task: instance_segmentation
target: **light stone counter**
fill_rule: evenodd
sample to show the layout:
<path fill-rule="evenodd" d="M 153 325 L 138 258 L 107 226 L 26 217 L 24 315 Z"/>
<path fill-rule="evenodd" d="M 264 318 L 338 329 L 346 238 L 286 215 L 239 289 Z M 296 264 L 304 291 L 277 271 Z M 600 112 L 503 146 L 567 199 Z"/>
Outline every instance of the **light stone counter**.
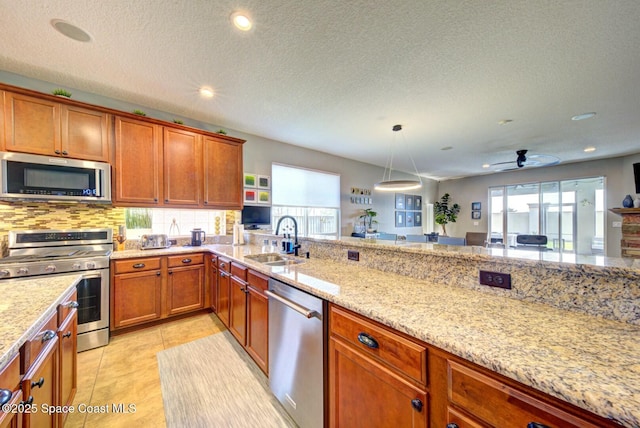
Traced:
<path fill-rule="evenodd" d="M 113 254 L 111 258 L 120 258 L 211 251 L 226 256 L 254 269 L 354 311 L 473 362 L 580 407 L 630 427 L 640 427 L 640 326 L 564 310 L 545 304 L 516 299 L 463 287 L 446 277 L 419 278 L 373 269 L 365 264 L 312 257 L 301 264 L 282 267 L 270 267 L 253 261 L 244 256 L 262 252 L 259 246 L 208 245 L 201 247 L 177 247 L 164 250 L 128 251 Z M 390 259 L 389 264 L 398 263 Z"/>
<path fill-rule="evenodd" d="M 26 341 L 43 326 L 46 320 L 53 314 L 57 312 L 57 308 L 67 293 L 75 288 L 81 276 L 76 274 L 50 276 L 11 280 L 3 280 L 0 284 L 0 369 L 15 355 Z"/>

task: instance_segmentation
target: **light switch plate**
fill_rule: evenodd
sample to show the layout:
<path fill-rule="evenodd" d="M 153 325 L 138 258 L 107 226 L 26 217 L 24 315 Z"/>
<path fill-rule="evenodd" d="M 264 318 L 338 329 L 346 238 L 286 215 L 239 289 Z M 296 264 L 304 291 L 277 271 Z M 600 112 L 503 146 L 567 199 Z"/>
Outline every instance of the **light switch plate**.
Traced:
<path fill-rule="evenodd" d="M 619 221 L 615 221 L 613 222 L 612 223 L 612 227 L 617 228 L 621 228 L 622 223 Z"/>

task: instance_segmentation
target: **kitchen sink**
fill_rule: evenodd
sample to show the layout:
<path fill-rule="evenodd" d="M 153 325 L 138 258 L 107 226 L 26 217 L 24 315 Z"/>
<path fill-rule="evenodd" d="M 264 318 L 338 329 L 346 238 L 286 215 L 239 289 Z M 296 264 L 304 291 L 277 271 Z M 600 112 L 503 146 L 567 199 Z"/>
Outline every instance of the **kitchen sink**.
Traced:
<path fill-rule="evenodd" d="M 243 258 L 250 260 L 258 262 L 266 265 L 273 266 L 282 266 L 298 264 L 303 263 L 303 260 L 296 259 L 288 257 L 275 253 L 265 253 L 261 254 L 247 255 Z"/>

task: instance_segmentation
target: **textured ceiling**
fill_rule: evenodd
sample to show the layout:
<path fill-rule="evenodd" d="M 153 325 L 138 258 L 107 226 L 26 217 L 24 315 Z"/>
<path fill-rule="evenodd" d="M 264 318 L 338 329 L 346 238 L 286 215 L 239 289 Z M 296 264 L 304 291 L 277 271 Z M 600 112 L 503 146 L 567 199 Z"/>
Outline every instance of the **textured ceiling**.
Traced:
<path fill-rule="evenodd" d="M 394 167 L 410 171 L 409 152 L 423 176 L 441 179 L 487 173 L 481 164 L 515 160 L 517 148 L 556 156 L 566 162 L 640 153 L 640 0 L 531 1 L 511 0 L 406 1 L 254 0 L 85 0 L 0 0 L 0 69 L 208 122 L 219 126 L 382 166 L 387 160 L 393 139 L 392 125 L 402 123 L 405 143 L 396 138 Z M 59 18 L 81 27 L 94 38 L 89 44 L 73 41 L 56 32 L 49 21 Z M 242 34 L 230 25 L 229 16 L 234 10 L 246 10 L 254 20 L 254 30 Z M 213 99 L 200 99 L 196 89 L 207 84 L 217 92 Z M 596 111 L 596 118 L 571 122 L 572 115 Z M 589 155 L 582 150 L 591 145 L 598 149 Z M 497 123 L 504 119 L 514 120 L 506 126 Z"/>

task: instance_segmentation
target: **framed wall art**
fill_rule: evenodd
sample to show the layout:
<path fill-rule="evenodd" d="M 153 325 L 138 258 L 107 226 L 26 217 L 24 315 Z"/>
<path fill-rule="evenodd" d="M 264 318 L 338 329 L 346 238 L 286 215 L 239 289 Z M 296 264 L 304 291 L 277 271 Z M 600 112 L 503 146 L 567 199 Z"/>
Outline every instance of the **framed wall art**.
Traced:
<path fill-rule="evenodd" d="M 256 204 L 258 196 L 257 195 L 257 190 L 253 189 L 244 189 L 244 203 L 247 204 Z"/>
<path fill-rule="evenodd" d="M 481 219 L 481 211 L 472 211 L 471 218 L 475 220 L 480 219 Z"/>
<path fill-rule="evenodd" d="M 257 202 L 260 204 L 270 204 L 271 202 L 270 195 L 270 191 L 262 190 L 258 190 L 257 195 L 258 193 Z"/>
<path fill-rule="evenodd" d="M 406 223 L 406 213 L 403 211 L 396 211 L 395 214 L 395 227 L 405 227 Z"/>
<path fill-rule="evenodd" d="M 472 202 L 472 208 L 471 206 L 472 211 L 480 211 L 481 209 L 481 202 Z"/>
<path fill-rule="evenodd" d="M 269 189 L 270 187 L 270 176 L 261 175 L 257 175 L 257 187 L 260 189 Z"/>
<path fill-rule="evenodd" d="M 403 194 L 395 194 L 395 209 L 398 210 L 404 210 L 405 208 L 405 195 Z"/>
<path fill-rule="evenodd" d="M 257 178 L 256 174 L 250 173 L 244 173 L 244 187 L 246 187 L 255 188 L 257 184 Z"/>

